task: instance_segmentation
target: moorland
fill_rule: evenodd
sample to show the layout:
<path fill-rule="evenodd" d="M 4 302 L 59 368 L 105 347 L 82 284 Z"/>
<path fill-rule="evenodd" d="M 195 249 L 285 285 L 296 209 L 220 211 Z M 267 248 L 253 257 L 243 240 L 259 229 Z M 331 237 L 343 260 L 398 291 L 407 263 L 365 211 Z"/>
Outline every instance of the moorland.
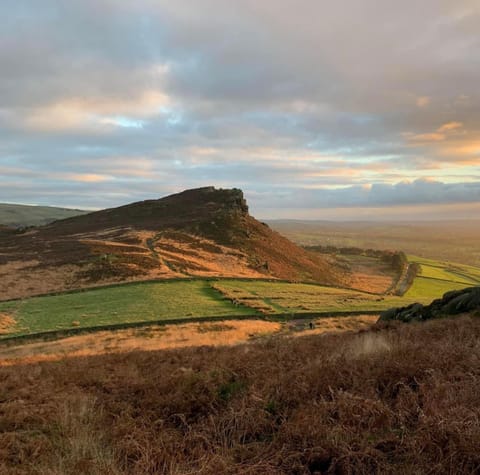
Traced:
<path fill-rule="evenodd" d="M 480 463 L 475 447 L 480 443 L 477 396 L 479 311 L 423 323 L 377 322 L 381 311 L 418 302 L 424 305 L 450 291 L 480 285 L 480 266 L 461 254 L 474 244 L 466 239 L 462 253 L 451 248 L 450 241 L 431 227 L 431 246 L 426 251 L 426 227 L 422 239 L 410 229 L 394 228 L 390 237 L 380 232 L 376 241 L 362 226 L 327 228 L 261 223 L 251 216 L 241 191 L 207 187 L 125 206 L 71 217 L 31 228 L 0 227 L 0 472 L 5 473 L 93 474 L 188 473 L 297 474 L 326 473 L 475 473 Z M 403 241 L 401 231 L 412 237 Z"/>

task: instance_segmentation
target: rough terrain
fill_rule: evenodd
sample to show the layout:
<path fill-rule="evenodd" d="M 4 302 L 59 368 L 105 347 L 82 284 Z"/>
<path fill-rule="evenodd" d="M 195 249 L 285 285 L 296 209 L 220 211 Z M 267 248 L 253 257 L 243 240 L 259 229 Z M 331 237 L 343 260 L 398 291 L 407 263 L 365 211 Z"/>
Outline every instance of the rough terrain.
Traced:
<path fill-rule="evenodd" d="M 178 278 L 187 276 L 268 277 L 333 284 L 341 282 L 342 276 L 333 259 L 306 251 L 250 216 L 243 194 L 239 189 L 225 190 L 207 187 L 187 191 L 156 200 L 145 201 L 57 221 L 48 225 L 25 230 L 0 229 L 0 295 L 2 300 L 109 283 L 137 280 Z"/>

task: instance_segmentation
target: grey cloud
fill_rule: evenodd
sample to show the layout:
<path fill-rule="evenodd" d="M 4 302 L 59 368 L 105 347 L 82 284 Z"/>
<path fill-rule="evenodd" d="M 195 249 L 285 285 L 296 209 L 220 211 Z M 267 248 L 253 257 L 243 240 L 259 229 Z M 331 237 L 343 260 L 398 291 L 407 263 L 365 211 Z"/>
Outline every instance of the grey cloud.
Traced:
<path fill-rule="evenodd" d="M 272 197 L 277 203 L 277 207 L 322 209 L 323 208 L 368 207 L 386 207 L 408 205 L 419 205 L 428 204 L 435 205 L 451 203 L 475 203 L 480 201 L 480 182 L 472 183 L 444 183 L 419 179 L 412 182 L 401 182 L 394 185 L 375 184 L 370 187 L 355 186 L 333 189 L 286 189 L 279 192 L 273 193 L 269 201 L 273 204 Z"/>
<path fill-rule="evenodd" d="M 78 206 L 107 206 L 203 184 L 238 186 L 273 197 L 286 190 L 279 200 L 271 199 L 272 206 L 283 207 L 288 199 L 311 206 L 317 201 L 333 206 L 395 205 L 399 203 L 429 203 L 480 200 L 475 183 L 451 185 L 420 182 L 410 185 L 390 185 L 404 178 L 431 175 L 440 181 L 446 178 L 440 167 L 464 161 L 455 147 L 446 152 L 437 144 L 411 144 L 404 134 L 430 134 L 451 120 L 462 122 L 462 134 L 454 140 L 480 142 L 480 35 L 480 7 L 477 0 L 408 2 L 367 0 L 358 3 L 345 0 L 327 3 L 308 0 L 223 1 L 149 0 L 118 2 L 110 0 L 44 0 L 6 0 L 0 3 L 0 199 Z M 93 127 L 40 130 L 24 125 L 35 108 L 71 99 L 136 100 L 147 89 L 166 93 L 172 103 L 142 119 L 143 127 L 97 130 Z M 60 178 L 85 173 L 110 175 L 113 180 L 87 184 Z M 216 154 L 196 156 L 191 147 L 214 148 Z M 344 186 L 344 189 L 315 191 L 302 189 L 328 186 Z M 261 147 L 270 149 L 273 160 L 255 152 Z M 471 181 L 476 155 L 469 156 Z M 418 96 L 428 98 L 422 107 L 417 105 Z M 331 156 L 343 159 L 343 164 L 332 163 Z M 307 154 L 318 154 L 316 166 Z M 359 185 L 374 183 L 369 192 Z M 331 174 L 315 174 L 316 167 Z"/>

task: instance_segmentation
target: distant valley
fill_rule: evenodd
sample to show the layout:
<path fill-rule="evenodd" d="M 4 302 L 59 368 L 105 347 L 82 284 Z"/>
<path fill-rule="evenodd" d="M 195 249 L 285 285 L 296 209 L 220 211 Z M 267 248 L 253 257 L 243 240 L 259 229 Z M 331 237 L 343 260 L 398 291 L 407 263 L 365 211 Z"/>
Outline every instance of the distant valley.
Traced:
<path fill-rule="evenodd" d="M 418 255 L 427 258 L 480 266 L 480 248 L 477 243 L 480 235 L 480 219 L 476 220 L 450 220 L 399 222 L 352 222 L 285 220 L 271 220 L 267 221 L 271 227 L 298 244 L 307 246 L 316 245 L 342 247 L 348 247 L 401 250 L 408 254 Z"/>

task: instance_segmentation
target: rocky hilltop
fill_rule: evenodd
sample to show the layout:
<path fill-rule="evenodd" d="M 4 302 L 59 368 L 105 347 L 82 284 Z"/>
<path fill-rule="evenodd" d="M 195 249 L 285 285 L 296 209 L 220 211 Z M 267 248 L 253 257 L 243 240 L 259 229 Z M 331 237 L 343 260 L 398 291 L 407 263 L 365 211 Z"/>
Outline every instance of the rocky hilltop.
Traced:
<path fill-rule="evenodd" d="M 431 304 L 425 306 L 419 303 L 415 303 L 405 307 L 389 309 L 381 314 L 380 321 L 387 321 L 396 320 L 405 322 L 416 321 L 423 321 L 431 319 L 471 312 L 480 311 L 480 287 L 471 287 L 460 290 L 450 291 L 444 294 L 442 298 L 434 300 Z"/>
<path fill-rule="evenodd" d="M 174 229 L 199 234 L 219 242 L 229 243 L 234 240 L 243 219 L 248 216 L 248 207 L 242 191 L 238 189 L 218 189 L 211 186 L 202 188 L 188 190 L 159 199 L 142 201 L 115 208 L 103 210 L 55 222 L 43 229 L 45 233 L 66 235 L 75 233 L 96 232 L 117 227 L 144 230 Z"/>
<path fill-rule="evenodd" d="M 184 277 L 237 277 L 256 278 L 263 277 L 316 282 L 327 284 L 339 284 L 343 278 L 334 260 L 299 247 L 250 215 L 242 190 L 206 187 L 185 191 L 156 200 L 147 200 L 57 221 L 41 227 L 15 232 L 0 232 L 0 276 L 0 293 L 4 299 L 114 282 L 151 279 L 166 279 Z"/>

